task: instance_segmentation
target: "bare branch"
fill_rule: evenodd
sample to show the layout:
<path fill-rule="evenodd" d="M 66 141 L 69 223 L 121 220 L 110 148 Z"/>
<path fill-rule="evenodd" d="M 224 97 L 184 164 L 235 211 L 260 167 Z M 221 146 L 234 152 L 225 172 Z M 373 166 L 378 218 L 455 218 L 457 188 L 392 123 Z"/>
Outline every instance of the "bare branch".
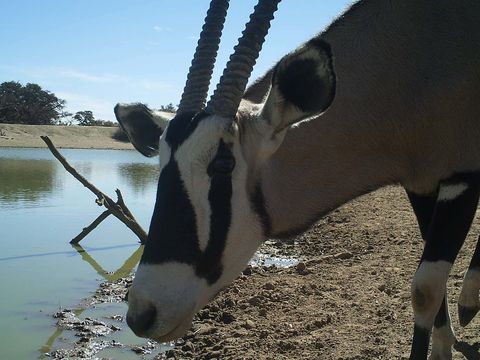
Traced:
<path fill-rule="evenodd" d="M 88 229 L 91 228 L 85 235 L 76 241 L 77 243 L 92 230 L 111 213 L 121 221 L 136 234 L 142 244 L 144 244 L 147 238 L 147 234 L 137 222 L 131 212 L 125 204 L 120 190 L 116 190 L 118 201 L 116 202 L 101 191 L 92 184 L 74 169 L 58 151 L 50 139 L 46 136 L 41 136 L 42 139 L 46 144 L 52 153 L 67 171 L 97 196 L 96 203 L 100 206 L 102 205 L 108 210 L 102 214 L 80 234 L 74 239 L 71 241 L 73 242 Z"/>
<path fill-rule="evenodd" d="M 85 237 L 94 229 L 105 219 L 111 214 L 111 210 L 106 210 L 95 219 L 91 224 L 84 228 L 83 228 L 82 232 L 69 242 L 73 245 L 77 244 Z"/>

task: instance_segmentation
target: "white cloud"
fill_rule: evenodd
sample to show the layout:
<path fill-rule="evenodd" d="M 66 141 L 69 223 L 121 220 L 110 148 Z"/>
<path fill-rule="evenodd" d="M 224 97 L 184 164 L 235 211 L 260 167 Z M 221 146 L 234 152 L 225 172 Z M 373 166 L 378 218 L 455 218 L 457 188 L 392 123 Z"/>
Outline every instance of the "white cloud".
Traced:
<path fill-rule="evenodd" d="M 113 83 L 128 82 L 130 79 L 114 74 L 93 74 L 66 67 L 20 67 L 4 65 L 0 64 L 0 70 L 4 70 L 8 72 L 15 73 L 34 79 L 75 79 L 90 83 Z"/>
<path fill-rule="evenodd" d="M 67 101 L 67 110 L 73 113 L 84 110 L 89 110 L 93 112 L 95 118 L 103 120 L 113 120 L 115 117 L 113 111 L 115 104 L 105 100 L 99 100 L 98 98 L 83 94 L 71 92 L 60 91 L 56 93 L 58 97 Z"/>
<path fill-rule="evenodd" d="M 172 30 L 172 28 L 168 27 L 162 27 L 158 25 L 154 25 L 156 26 L 153 26 L 153 30 L 157 32 L 171 32 Z"/>
<path fill-rule="evenodd" d="M 90 74 L 79 71 L 72 69 L 63 69 L 65 70 L 58 69 L 57 75 L 61 77 L 73 78 L 84 81 L 96 83 L 105 82 L 111 83 L 128 81 L 129 80 L 118 75 L 112 74 L 106 74 L 98 75 Z"/>
<path fill-rule="evenodd" d="M 133 80 L 132 85 L 140 88 L 146 90 L 161 90 L 163 91 L 168 90 L 172 90 L 175 88 L 172 85 L 164 82 L 159 81 L 145 80 L 140 79 L 135 81 L 134 82 Z"/>
<path fill-rule="evenodd" d="M 58 97 L 67 101 L 65 110 L 73 113 L 83 110 L 91 110 L 96 118 L 104 120 L 114 120 L 113 108 L 117 102 L 127 102 L 140 101 L 155 103 L 159 101 L 165 103 L 171 102 L 172 95 L 180 92 L 176 83 L 165 82 L 160 79 L 132 76 L 122 76 L 110 73 L 94 73 L 86 72 L 81 69 L 66 67 L 24 67 L 12 65 L 0 64 L 0 73 L 2 77 L 23 83 L 29 82 L 38 83 L 44 88 L 54 93 Z M 169 100 L 162 101 L 163 97 Z M 8 76 L 1 73 L 9 74 Z"/>

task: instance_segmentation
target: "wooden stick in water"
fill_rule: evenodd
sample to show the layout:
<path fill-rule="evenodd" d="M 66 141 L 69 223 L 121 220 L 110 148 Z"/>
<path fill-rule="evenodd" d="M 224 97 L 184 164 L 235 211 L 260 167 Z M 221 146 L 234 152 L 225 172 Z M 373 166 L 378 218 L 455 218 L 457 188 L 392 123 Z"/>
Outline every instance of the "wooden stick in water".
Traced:
<path fill-rule="evenodd" d="M 91 191 L 97 196 L 96 203 L 101 206 L 103 205 L 107 210 L 103 213 L 81 232 L 78 236 L 73 239 L 70 243 L 74 244 L 78 243 L 106 218 L 111 214 L 118 218 L 121 221 L 131 230 L 135 233 L 140 240 L 140 243 L 144 244 L 147 238 L 147 234 L 137 222 L 129 209 L 124 202 L 123 197 L 119 189 L 116 189 L 117 198 L 116 202 L 98 189 L 72 167 L 56 148 L 48 136 L 41 136 L 41 139 L 45 142 L 49 149 L 55 157 L 71 175 L 75 177 L 79 182 Z"/>

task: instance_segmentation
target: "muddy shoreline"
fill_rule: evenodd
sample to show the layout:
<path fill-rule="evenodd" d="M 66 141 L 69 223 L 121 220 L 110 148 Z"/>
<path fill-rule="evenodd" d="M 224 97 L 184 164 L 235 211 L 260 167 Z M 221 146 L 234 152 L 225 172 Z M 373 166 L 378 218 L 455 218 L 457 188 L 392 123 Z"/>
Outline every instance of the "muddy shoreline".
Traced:
<path fill-rule="evenodd" d="M 105 342 L 104 331 L 125 331 L 124 314 L 109 314 L 120 319 L 114 329 L 103 318 L 69 322 L 68 312 L 56 314 L 58 322 L 65 328 L 71 327 L 76 332 L 75 341 L 69 348 L 53 350 L 49 355 L 53 359 L 102 357 L 101 351 L 96 349 L 108 347 L 123 347 L 141 359 L 323 359 L 329 360 L 364 359 L 407 359 L 413 328 L 413 316 L 410 303 L 410 283 L 422 251 L 422 244 L 415 220 L 403 190 L 398 187 L 388 187 L 349 203 L 319 221 L 311 230 L 289 242 L 270 241 L 269 245 L 279 254 L 299 257 L 302 262 L 287 268 L 272 266 L 249 266 L 237 280 L 196 316 L 192 329 L 168 349 L 160 353 L 155 353 L 158 344 L 145 341 L 145 346 L 129 347 L 124 344 Z M 456 305 L 463 278 L 480 231 L 480 221 L 478 215 L 449 279 L 449 295 L 452 320 L 458 342 L 452 359 L 480 359 L 480 317 L 475 318 L 467 328 L 459 327 Z M 121 302 L 132 277 L 128 277 L 112 283 L 104 283 L 82 306 L 90 307 L 107 302 Z"/>

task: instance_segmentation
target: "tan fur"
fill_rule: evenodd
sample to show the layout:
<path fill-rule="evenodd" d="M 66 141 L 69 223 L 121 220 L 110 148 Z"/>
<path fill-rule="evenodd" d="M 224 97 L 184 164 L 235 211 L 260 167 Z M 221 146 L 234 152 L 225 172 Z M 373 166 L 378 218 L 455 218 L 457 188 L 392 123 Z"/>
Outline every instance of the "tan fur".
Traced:
<path fill-rule="evenodd" d="M 328 112 L 288 130 L 285 140 L 273 157 L 263 167 L 261 177 L 274 234 L 305 226 L 305 219 L 314 220 L 324 213 L 361 194 L 387 184 L 398 183 L 417 193 L 428 193 L 437 187 L 439 180 L 458 172 L 480 170 L 480 9 L 480 3 L 473 0 L 452 1 L 442 0 L 410 0 L 398 1 L 368 0 L 350 10 L 320 36 L 331 45 L 337 82 L 336 96 Z M 246 99 L 255 102 L 265 97 L 264 91 L 268 91 L 272 71 L 246 91 Z"/>

